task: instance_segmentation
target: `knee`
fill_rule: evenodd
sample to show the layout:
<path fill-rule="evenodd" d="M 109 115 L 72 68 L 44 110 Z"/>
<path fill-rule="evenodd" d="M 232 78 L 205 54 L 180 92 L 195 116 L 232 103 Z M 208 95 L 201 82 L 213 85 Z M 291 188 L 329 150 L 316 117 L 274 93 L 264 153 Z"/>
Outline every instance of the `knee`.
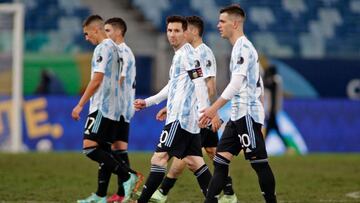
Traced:
<path fill-rule="evenodd" d="M 152 156 L 151 160 L 151 164 L 154 165 L 160 166 L 162 167 L 166 167 L 167 165 L 168 158 L 166 156 L 160 155 L 156 153 Z"/>
<path fill-rule="evenodd" d="M 216 152 L 216 148 L 212 147 L 209 147 L 205 148 L 205 150 L 211 160 L 214 158 Z"/>

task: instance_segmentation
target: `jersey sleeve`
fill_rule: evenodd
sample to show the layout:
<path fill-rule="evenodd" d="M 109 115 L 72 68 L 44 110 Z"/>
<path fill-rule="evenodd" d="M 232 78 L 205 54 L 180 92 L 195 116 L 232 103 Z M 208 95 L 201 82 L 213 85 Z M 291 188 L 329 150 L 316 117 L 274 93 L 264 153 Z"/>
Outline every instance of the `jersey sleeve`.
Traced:
<path fill-rule="evenodd" d="M 103 44 L 100 48 L 99 46 L 99 51 L 95 53 L 95 63 L 94 72 L 98 72 L 105 73 L 105 70 L 108 63 L 111 58 L 111 52 L 110 47 L 108 47 L 104 45 Z"/>
<path fill-rule="evenodd" d="M 216 61 L 214 55 L 211 51 L 209 51 L 206 56 L 205 61 L 204 67 L 205 66 L 203 69 L 204 69 L 204 78 L 213 77 L 217 76 L 216 75 L 216 68 L 217 70 Z"/>
<path fill-rule="evenodd" d="M 232 59 L 233 61 L 233 69 L 232 74 L 240 74 L 246 76 L 248 71 L 250 56 L 250 50 L 247 48 L 243 46 L 240 46 L 236 52 Z"/>

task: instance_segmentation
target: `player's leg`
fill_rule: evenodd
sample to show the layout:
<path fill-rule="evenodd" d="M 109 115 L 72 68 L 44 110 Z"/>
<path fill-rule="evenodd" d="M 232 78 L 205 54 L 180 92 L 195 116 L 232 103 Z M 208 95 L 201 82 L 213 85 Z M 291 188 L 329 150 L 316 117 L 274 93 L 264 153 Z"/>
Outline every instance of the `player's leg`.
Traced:
<path fill-rule="evenodd" d="M 185 168 L 186 168 L 186 164 L 185 161 L 182 160 L 175 157 L 174 157 L 168 173 L 162 182 L 160 188 L 159 187 L 159 192 L 165 197 L 174 185 L 177 179 L 182 173 Z"/>
<path fill-rule="evenodd" d="M 83 148 L 83 152 L 91 159 L 99 163 L 100 170 L 98 176 L 99 182 L 98 188 L 97 195 L 105 198 L 109 178 L 110 178 L 109 172 L 119 174 L 122 178 L 127 179 L 129 178 L 128 169 L 127 167 L 120 163 L 111 155 L 110 148 L 110 144 L 107 143 L 111 139 L 108 134 L 109 127 L 111 120 L 102 117 L 100 112 L 96 111 L 88 116 L 84 132 Z M 100 171 L 106 171 L 106 175 L 101 175 Z M 104 185 L 99 183 L 105 180 Z"/>
<path fill-rule="evenodd" d="M 206 196 L 208 186 L 212 176 L 210 171 L 203 158 L 201 148 L 201 139 L 200 134 L 192 134 L 187 132 L 189 139 L 188 143 L 187 143 L 184 161 L 185 161 L 189 169 L 193 172 L 197 179 L 199 185 L 204 196 Z"/>
<path fill-rule="evenodd" d="M 265 200 L 268 203 L 277 203 L 276 197 L 275 190 L 275 179 L 272 171 L 268 162 L 268 158 L 266 150 L 264 138 L 261 129 L 262 125 L 254 122 L 254 121 L 250 116 L 246 116 L 247 133 L 242 134 L 242 143 L 244 146 L 244 154 L 246 159 L 250 161 L 252 167 L 256 172 L 261 190 Z"/>
<path fill-rule="evenodd" d="M 175 155 L 178 156 L 179 151 L 176 151 L 177 144 L 177 140 L 179 140 L 179 133 L 181 128 L 179 122 L 175 121 L 166 125 L 163 129 L 155 152 L 151 159 L 151 166 L 150 173 L 145 183 L 142 191 L 138 201 L 140 203 L 144 202 L 148 202 L 152 195 L 156 190 L 161 183 L 165 175 L 167 163 L 170 158 Z"/>
<path fill-rule="evenodd" d="M 150 173 L 144 185 L 142 190 L 141 195 L 138 200 L 139 203 L 144 203 L 148 202 L 152 195 L 161 183 L 165 175 L 168 160 L 170 158 L 167 152 L 155 152 L 152 157 L 151 160 L 151 166 Z"/>
<path fill-rule="evenodd" d="M 213 161 L 214 165 L 214 172 L 208 188 L 208 191 L 205 202 L 218 202 L 218 198 L 221 191 L 225 186 L 229 171 L 229 166 L 230 162 L 234 155 L 238 155 L 241 149 L 241 145 L 236 130 L 234 121 L 229 121 L 226 125 L 225 129 L 217 147 L 217 152 L 214 157 Z"/>

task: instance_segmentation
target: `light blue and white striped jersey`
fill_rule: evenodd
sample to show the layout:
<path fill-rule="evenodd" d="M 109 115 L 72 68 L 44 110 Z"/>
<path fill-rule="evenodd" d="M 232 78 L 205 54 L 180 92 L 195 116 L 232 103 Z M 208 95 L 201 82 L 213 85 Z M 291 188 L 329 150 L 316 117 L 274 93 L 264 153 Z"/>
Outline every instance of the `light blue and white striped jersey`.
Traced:
<path fill-rule="evenodd" d="M 203 73 L 203 77 L 205 78 L 212 77 L 216 77 L 216 73 L 217 69 L 215 56 L 214 55 L 212 51 L 206 44 L 202 43 L 202 44 L 195 48 L 195 50 L 200 59 L 201 69 L 202 67 Z M 210 99 L 208 102 L 208 105 L 210 105 Z"/>
<path fill-rule="evenodd" d="M 212 51 L 206 44 L 202 43 L 197 47 L 195 49 L 200 58 L 201 68 L 202 66 L 203 72 L 203 77 L 206 78 L 211 77 L 215 77 L 217 69 L 215 57 Z"/>
<path fill-rule="evenodd" d="M 104 73 L 104 77 L 102 82 L 99 87 L 95 93 L 90 99 L 90 107 L 89 111 L 92 113 L 98 110 L 102 113 L 102 116 L 112 120 L 120 120 L 120 108 L 118 104 L 119 96 L 118 92 L 119 86 L 120 70 L 118 50 L 117 46 L 111 39 L 106 39 L 96 46 L 93 54 L 91 67 L 91 80 L 93 77 L 95 72 L 99 72 Z"/>
<path fill-rule="evenodd" d="M 187 71 L 195 69 L 195 61 L 197 57 L 194 49 L 188 42 L 175 52 L 169 74 L 168 90 L 167 105 L 167 117 L 166 124 L 168 124 L 177 120 L 178 120 L 182 128 L 183 129 L 191 133 L 195 134 L 200 132 L 200 128 L 198 126 L 198 120 L 199 116 L 198 111 L 198 102 L 195 93 L 195 87 L 194 83 L 189 76 Z"/>
<path fill-rule="evenodd" d="M 246 77 L 244 80 L 239 93 L 235 94 L 231 100 L 232 108 L 231 116 L 231 120 L 235 121 L 246 115 L 249 115 L 258 123 L 264 124 L 264 109 L 262 104 L 260 98 L 264 91 L 260 74 L 259 66 L 259 62 L 258 55 L 256 50 L 250 41 L 244 36 L 238 38 L 233 47 L 231 55 L 230 67 L 231 75 L 240 74 Z"/>
<path fill-rule="evenodd" d="M 121 76 L 125 77 L 125 78 L 120 88 L 120 98 L 119 102 L 120 110 L 120 115 L 124 116 L 124 118 L 126 122 L 130 122 L 131 118 L 133 117 L 134 113 L 135 110 L 133 105 L 135 97 L 135 81 L 136 73 L 135 58 L 132 51 L 131 50 L 125 43 L 118 44 L 120 58 L 121 74 Z"/>

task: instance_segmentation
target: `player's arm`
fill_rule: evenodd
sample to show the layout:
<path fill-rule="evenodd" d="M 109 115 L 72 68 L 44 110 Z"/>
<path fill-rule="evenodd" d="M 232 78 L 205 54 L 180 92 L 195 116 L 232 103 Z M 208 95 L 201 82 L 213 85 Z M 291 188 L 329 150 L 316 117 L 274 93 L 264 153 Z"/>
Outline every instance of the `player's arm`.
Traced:
<path fill-rule="evenodd" d="M 110 49 L 103 48 L 101 53 L 100 53 L 94 57 L 96 57 L 96 63 L 94 68 L 94 72 L 93 76 L 88 85 L 84 93 L 79 102 L 75 107 L 72 112 L 72 117 L 75 121 L 80 119 L 80 114 L 83 108 L 83 107 L 95 93 L 101 84 L 103 80 L 106 67 L 108 63 L 108 61 L 110 57 L 111 51 Z"/>
<path fill-rule="evenodd" d="M 156 115 L 156 119 L 160 121 L 164 121 L 166 119 L 167 113 L 167 107 L 166 106 L 160 110 Z"/>
<path fill-rule="evenodd" d="M 200 119 L 200 124 L 205 125 L 217 115 L 217 111 L 222 107 L 236 94 L 240 91 L 241 86 L 245 79 L 245 76 L 244 76 L 240 74 L 233 74 L 230 82 L 225 89 L 219 98 L 207 109 L 203 112 L 203 114 Z"/>
<path fill-rule="evenodd" d="M 104 74 L 100 72 L 95 72 L 93 78 L 94 79 L 91 79 L 85 91 L 80 100 L 73 110 L 72 113 L 72 118 L 75 120 L 79 120 L 80 118 L 80 112 L 82 111 L 83 107 L 89 100 L 94 94 L 97 90 L 101 84 L 103 80 Z"/>
<path fill-rule="evenodd" d="M 216 89 L 216 81 L 214 76 L 209 76 L 211 77 L 207 77 L 205 80 L 208 91 L 208 95 L 209 97 L 210 103 L 213 103 L 215 101 L 217 92 Z"/>
<path fill-rule="evenodd" d="M 160 92 L 153 96 L 149 97 L 145 99 L 136 99 L 134 102 L 134 107 L 136 111 L 138 111 L 144 108 L 149 107 L 153 105 L 157 105 L 158 104 L 167 98 L 168 92 L 168 83 Z"/>
<path fill-rule="evenodd" d="M 199 121 L 201 126 L 203 126 L 210 122 L 217 114 L 217 111 L 227 103 L 235 94 L 239 93 L 240 90 L 245 80 L 249 63 L 249 50 L 246 49 L 241 51 L 235 56 L 236 62 L 234 69 L 232 72 L 231 80 L 221 95 L 209 108 L 204 111 Z"/>

